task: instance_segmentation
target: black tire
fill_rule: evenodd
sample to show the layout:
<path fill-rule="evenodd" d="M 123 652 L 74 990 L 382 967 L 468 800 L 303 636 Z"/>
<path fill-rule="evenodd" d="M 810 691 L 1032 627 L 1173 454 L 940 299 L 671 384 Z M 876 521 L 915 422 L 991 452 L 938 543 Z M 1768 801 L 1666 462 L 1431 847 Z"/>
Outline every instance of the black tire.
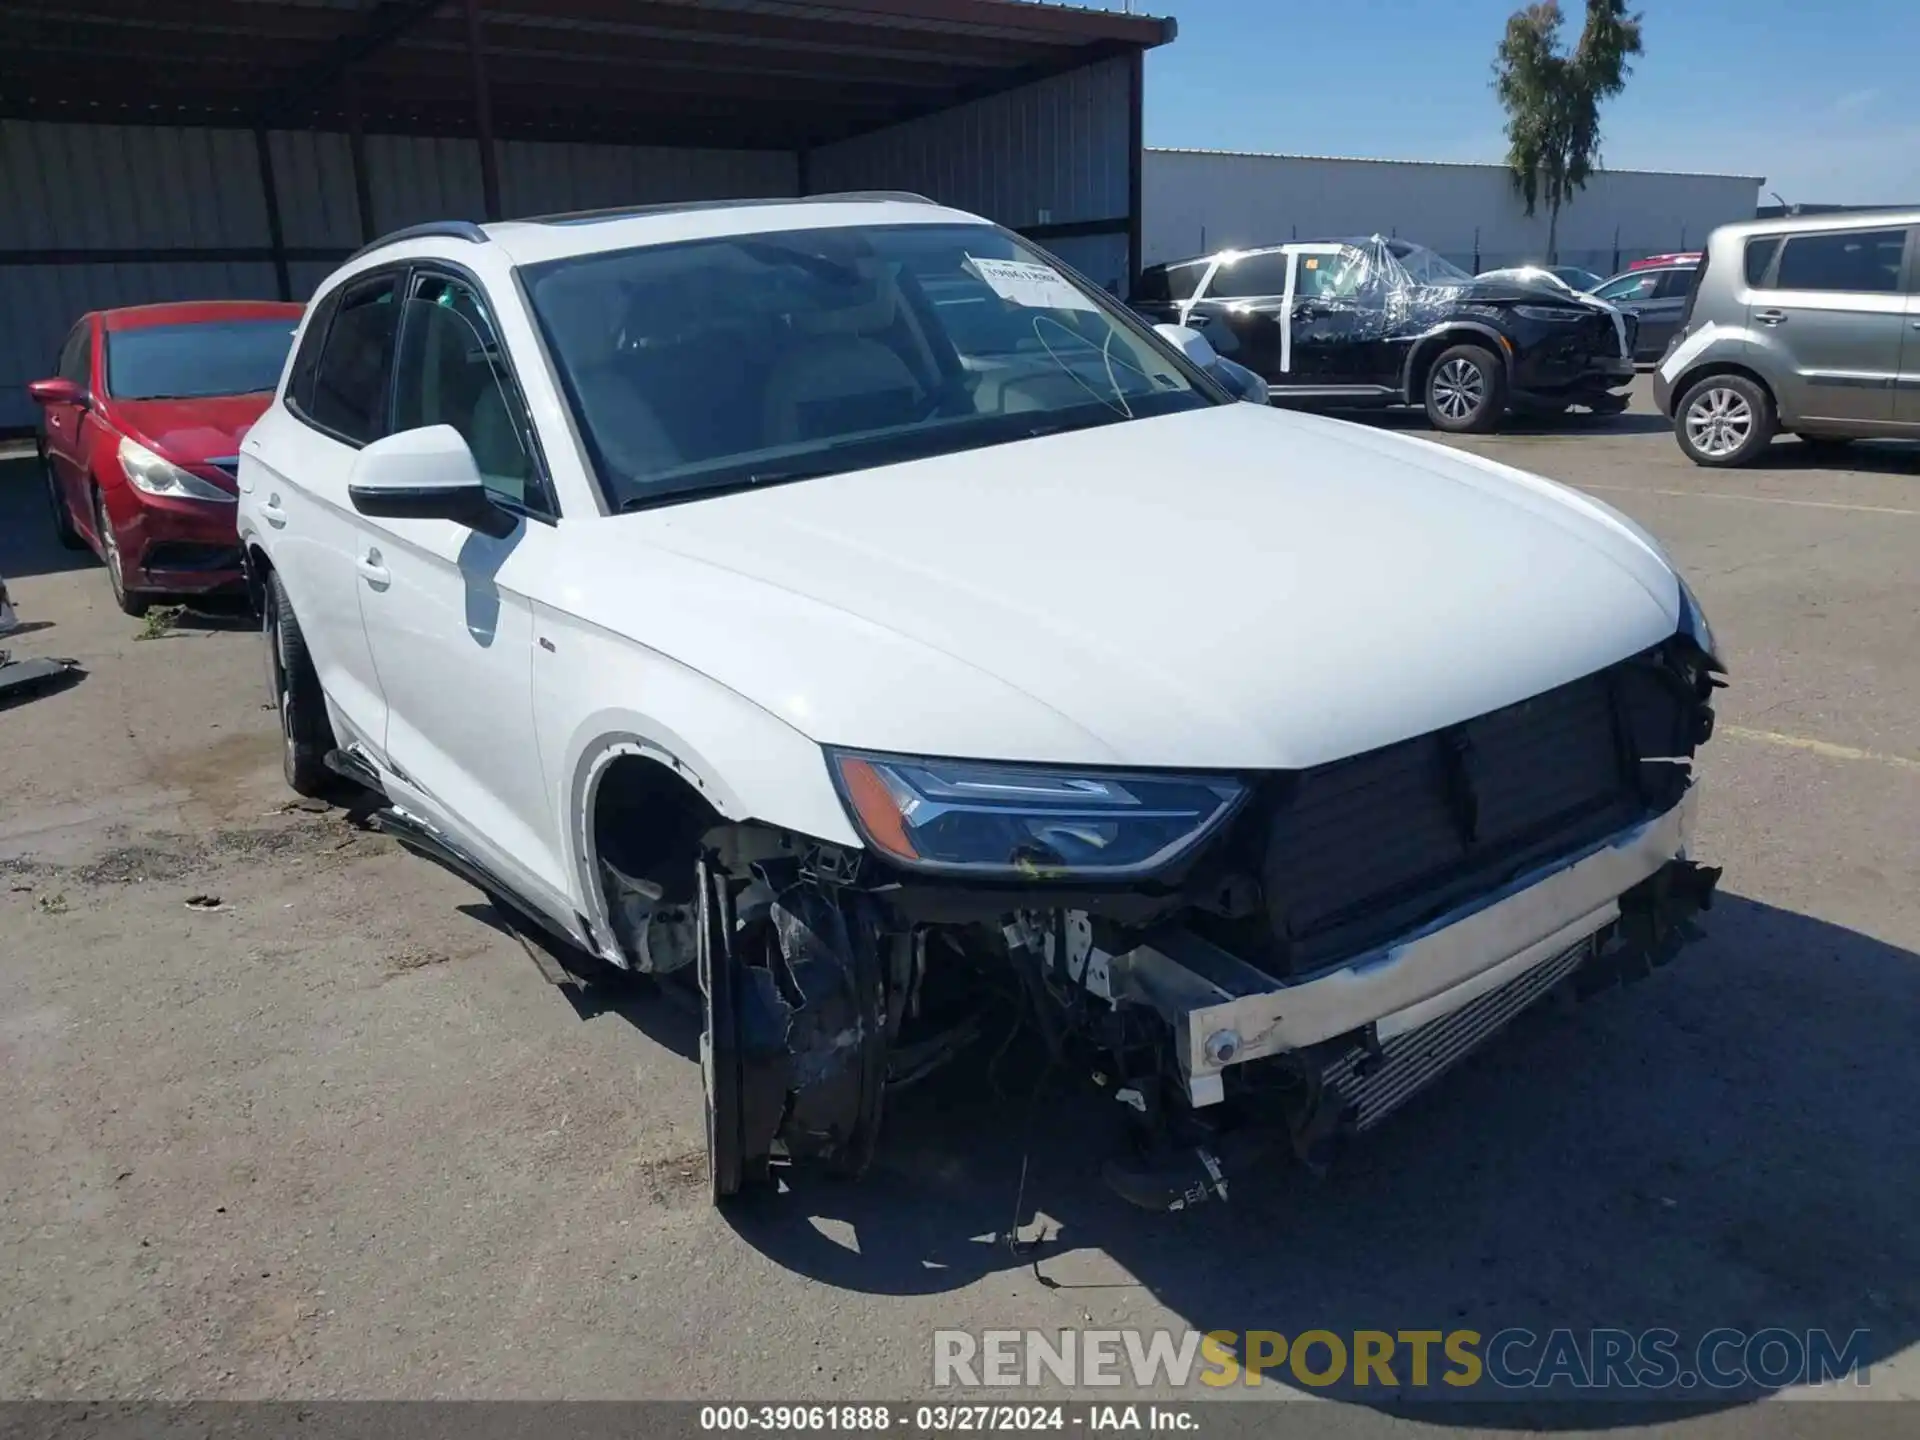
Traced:
<path fill-rule="evenodd" d="M 123 561 L 106 511 L 101 493 L 96 486 L 93 492 L 94 521 L 100 544 L 100 552 L 116 606 L 124 613 L 136 619 L 145 616 L 150 607 L 150 599 L 141 592 L 129 589 L 125 583 Z"/>
<path fill-rule="evenodd" d="M 731 914 L 724 897 L 725 882 L 702 862 L 698 869 L 700 927 L 696 952 L 697 978 L 702 1000 L 702 1031 L 700 1045 L 710 1201 L 717 1207 L 738 1195 L 746 1178 L 738 1026 L 734 990 L 739 977 L 729 937 Z"/>
<path fill-rule="evenodd" d="M 1462 344 L 1448 348 L 1437 357 L 1428 371 L 1423 387 L 1425 408 L 1430 422 L 1436 429 L 1449 433 L 1484 433 L 1495 428 L 1507 410 L 1507 379 L 1502 360 L 1491 351 L 1477 344 Z"/>
<path fill-rule="evenodd" d="M 1772 397 L 1763 386 L 1739 374 L 1719 374 L 1706 377 L 1690 386 L 1673 409 L 1673 429 L 1680 448 L 1695 464 L 1711 468 L 1728 468 L 1748 464 L 1769 446 L 1777 426 L 1777 415 Z"/>
<path fill-rule="evenodd" d="M 63 548 L 73 551 L 88 549 L 87 542 L 74 525 L 71 513 L 61 492 L 56 472 L 50 458 L 43 450 L 40 456 L 47 496 L 56 538 Z"/>
<path fill-rule="evenodd" d="M 331 788 L 332 774 L 325 765 L 325 757 L 335 747 L 324 697 L 294 612 L 278 572 L 269 572 L 263 591 L 262 631 L 266 649 L 269 681 L 281 729 L 284 776 L 289 787 L 302 796 L 318 797 Z"/>

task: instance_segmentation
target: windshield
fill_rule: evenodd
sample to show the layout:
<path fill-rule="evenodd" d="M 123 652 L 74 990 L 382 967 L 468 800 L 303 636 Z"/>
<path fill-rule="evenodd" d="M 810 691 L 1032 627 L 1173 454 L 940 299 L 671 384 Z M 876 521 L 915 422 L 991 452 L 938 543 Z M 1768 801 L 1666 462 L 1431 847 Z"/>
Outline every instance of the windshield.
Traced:
<path fill-rule="evenodd" d="M 290 316 L 242 319 L 108 331 L 105 352 L 107 388 L 112 397 L 131 400 L 211 397 L 272 391 L 277 385 L 299 318 Z"/>
<path fill-rule="evenodd" d="M 919 225 L 757 233 L 569 258 L 526 269 L 527 291 L 611 502 L 625 508 L 881 465 L 1073 428 L 1140 419 L 1224 402 L 1104 296 L 1081 286 L 1016 238 L 986 225 Z"/>

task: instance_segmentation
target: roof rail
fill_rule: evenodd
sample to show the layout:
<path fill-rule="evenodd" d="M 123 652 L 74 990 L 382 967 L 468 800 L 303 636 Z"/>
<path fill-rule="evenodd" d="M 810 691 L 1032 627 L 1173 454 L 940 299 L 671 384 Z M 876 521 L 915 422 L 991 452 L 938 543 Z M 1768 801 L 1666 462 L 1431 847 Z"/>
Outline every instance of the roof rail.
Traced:
<path fill-rule="evenodd" d="M 932 206 L 940 203 L 919 194 L 903 191 L 862 191 L 779 197 L 739 198 L 619 206 L 526 217 L 521 223 L 553 225 L 582 224 L 649 215 L 764 206 L 799 205 L 822 202 L 902 202 Z"/>
<path fill-rule="evenodd" d="M 911 203 L 934 206 L 940 203 L 916 192 L 896 190 L 875 190 L 871 191 L 829 192 L 799 197 L 804 201 L 841 201 L 894 202 Z"/>
<path fill-rule="evenodd" d="M 348 263 L 372 252 L 390 245 L 417 238 L 438 237 L 457 238 L 474 244 L 485 244 L 488 238 L 478 223 L 466 220 L 441 220 L 417 224 L 400 229 L 378 238 L 363 246 L 348 257 Z"/>

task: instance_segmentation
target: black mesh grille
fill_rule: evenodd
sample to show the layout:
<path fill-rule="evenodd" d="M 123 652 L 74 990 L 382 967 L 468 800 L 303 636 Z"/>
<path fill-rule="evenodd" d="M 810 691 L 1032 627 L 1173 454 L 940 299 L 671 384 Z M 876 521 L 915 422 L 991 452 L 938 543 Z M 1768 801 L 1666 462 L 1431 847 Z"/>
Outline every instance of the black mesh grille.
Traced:
<path fill-rule="evenodd" d="M 1677 801 L 1687 782 L 1686 766 L 1645 762 L 1650 757 L 1690 755 L 1696 701 L 1678 675 L 1651 656 L 1641 657 L 1475 720 L 1293 776 L 1271 815 L 1263 880 L 1269 920 L 1283 970 L 1295 974 L 1380 944 L 1548 859 L 1589 844 Z"/>

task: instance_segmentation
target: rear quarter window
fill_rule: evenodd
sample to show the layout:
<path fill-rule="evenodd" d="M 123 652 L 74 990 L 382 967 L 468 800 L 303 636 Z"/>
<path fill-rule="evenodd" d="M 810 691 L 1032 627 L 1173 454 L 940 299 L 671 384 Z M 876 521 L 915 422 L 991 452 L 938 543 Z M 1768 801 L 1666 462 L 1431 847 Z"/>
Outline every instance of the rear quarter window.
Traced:
<path fill-rule="evenodd" d="M 1744 276 L 1748 286 L 1757 287 L 1762 285 L 1780 248 L 1781 236 L 1764 236 L 1747 240 L 1744 253 Z"/>

